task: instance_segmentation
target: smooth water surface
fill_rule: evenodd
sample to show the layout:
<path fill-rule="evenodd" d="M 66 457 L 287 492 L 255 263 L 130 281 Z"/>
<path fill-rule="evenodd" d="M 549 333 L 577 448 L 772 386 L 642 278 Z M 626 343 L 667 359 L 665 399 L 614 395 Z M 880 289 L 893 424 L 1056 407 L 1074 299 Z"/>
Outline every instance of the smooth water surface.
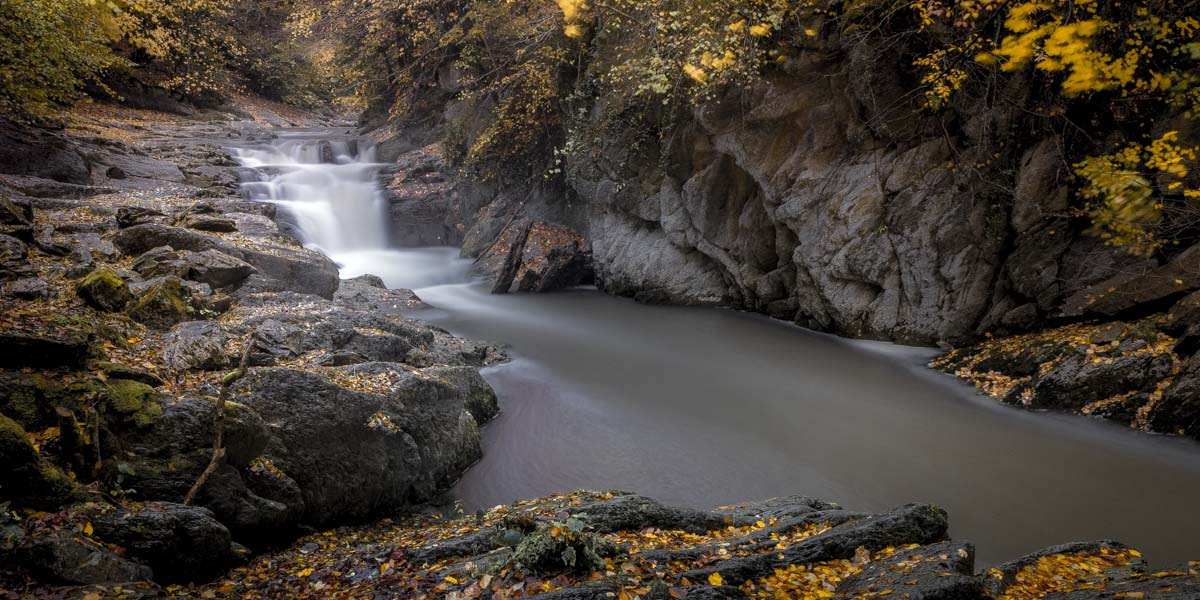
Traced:
<path fill-rule="evenodd" d="M 469 262 L 458 259 L 454 249 L 389 250 L 359 212 L 374 209 L 377 222 L 385 221 L 372 177 L 371 158 L 346 155 L 332 164 L 314 164 L 313 151 L 284 142 L 260 156 L 262 181 L 249 184 L 260 197 L 303 215 L 305 210 L 320 215 L 312 225 L 297 217 L 306 242 L 329 253 L 347 277 L 373 272 L 393 287 L 413 288 L 434 308 L 414 314 L 464 336 L 506 344 L 514 361 L 483 371 L 499 395 L 503 413 L 484 429 L 484 457 L 453 490 L 468 510 L 579 488 L 619 488 L 701 508 L 799 493 L 831 500 L 856 510 L 879 511 L 908 502 L 934 502 L 950 511 L 953 537 L 976 542 L 980 565 L 1004 561 L 1051 544 L 1111 537 L 1142 548 L 1155 565 L 1200 558 L 1200 446 L 1189 441 L 1146 435 L 1087 418 L 1024 412 L 981 397 L 967 386 L 921 367 L 933 352 L 885 344 L 845 341 L 764 318 L 725 310 L 648 306 L 586 290 L 543 295 L 492 295 L 469 281 Z M 360 237 L 343 232 L 371 228 Z"/>

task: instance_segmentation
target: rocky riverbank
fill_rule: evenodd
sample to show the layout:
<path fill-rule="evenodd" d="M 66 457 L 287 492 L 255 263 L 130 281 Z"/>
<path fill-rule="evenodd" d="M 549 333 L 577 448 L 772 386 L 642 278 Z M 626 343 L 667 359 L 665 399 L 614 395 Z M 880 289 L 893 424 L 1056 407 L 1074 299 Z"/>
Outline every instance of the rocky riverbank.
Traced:
<path fill-rule="evenodd" d="M 1070 544 L 1042 550 L 1012 562 L 977 572 L 972 543 L 947 539 L 948 515 L 937 506 L 910 504 L 879 514 L 858 513 L 829 502 L 802 497 L 788 497 L 706 511 L 666 506 L 650 498 L 616 492 L 579 492 L 496 507 L 475 515 L 448 517 L 431 514 L 395 523 L 386 522 L 367 528 L 342 528 L 306 537 L 286 552 L 261 557 L 205 586 L 170 586 L 163 590 L 173 597 L 414 598 L 540 598 L 545 600 L 819 598 L 901 598 L 926 600 L 1159 598 L 1180 599 L 1200 597 L 1200 562 L 1152 572 L 1139 551 L 1111 541 Z M 99 593 L 112 588 L 89 587 L 88 592 Z M 151 590 L 134 587 L 131 597 Z"/>
<path fill-rule="evenodd" d="M 223 146 L 269 140 L 274 126 L 329 126 L 329 119 L 246 98 L 223 111 L 203 110 L 186 117 L 100 105 L 82 105 L 64 116 L 60 128 L 36 128 L 0 121 L 0 308 L 0 499 L 0 589 L 17 590 L 42 582 L 70 585 L 146 580 L 164 583 L 206 579 L 246 560 L 253 553 L 291 540 L 307 531 L 403 510 L 436 497 L 481 455 L 479 427 L 498 412 L 494 395 L 477 368 L 504 358 L 494 347 L 463 340 L 401 314 L 421 303 L 408 291 L 387 289 L 374 277 L 339 282 L 337 266 L 320 254 L 302 247 L 276 224 L 273 205 L 243 200 L 238 172 Z M 190 506 L 181 503 L 212 458 L 222 380 L 244 360 L 251 369 L 229 384 L 227 407 L 221 416 L 224 452 Z"/>

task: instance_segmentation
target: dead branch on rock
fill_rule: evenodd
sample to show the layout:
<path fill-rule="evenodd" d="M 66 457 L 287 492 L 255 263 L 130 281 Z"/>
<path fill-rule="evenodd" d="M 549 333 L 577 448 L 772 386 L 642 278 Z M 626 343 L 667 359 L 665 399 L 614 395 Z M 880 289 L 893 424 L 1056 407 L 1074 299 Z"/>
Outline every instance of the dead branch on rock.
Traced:
<path fill-rule="evenodd" d="M 222 379 L 214 419 L 214 434 L 213 449 L 210 462 L 187 493 L 183 501 L 183 505 L 190 505 L 200 490 L 225 457 L 225 450 L 223 446 L 223 438 L 225 422 L 225 409 L 232 385 L 247 374 L 250 357 L 257 335 L 257 329 L 248 336 L 237 370 L 229 373 Z"/>

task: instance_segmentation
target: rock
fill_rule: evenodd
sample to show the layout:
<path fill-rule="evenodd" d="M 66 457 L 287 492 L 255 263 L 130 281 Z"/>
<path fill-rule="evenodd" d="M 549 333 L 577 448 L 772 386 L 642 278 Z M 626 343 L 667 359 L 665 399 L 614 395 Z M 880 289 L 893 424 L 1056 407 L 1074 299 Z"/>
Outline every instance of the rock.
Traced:
<path fill-rule="evenodd" d="M 160 246 L 169 246 L 177 250 L 189 250 L 195 252 L 218 250 L 233 257 L 242 259 L 257 269 L 264 279 L 271 280 L 269 288 L 289 290 L 331 298 L 336 290 L 340 281 L 337 270 L 337 265 L 321 254 L 308 250 L 279 246 L 273 247 L 271 252 L 238 248 L 217 238 L 186 229 L 158 224 L 143 224 L 123 229 L 116 234 L 113 241 L 119 249 L 127 255 L 136 255 Z"/>
<path fill-rule="evenodd" d="M 1077 293 L 1063 304 L 1064 316 L 1075 316 L 1091 313 L 1114 317 L 1130 311 L 1151 311 L 1163 302 L 1169 302 L 1165 308 L 1177 298 L 1200 288 L 1200 245 L 1195 245 L 1182 252 L 1165 265 L 1140 272 L 1119 275 Z"/>
<path fill-rule="evenodd" d="M 205 508 L 162 502 L 147 502 L 132 510 L 119 509 L 98 516 L 93 520 L 96 536 L 100 539 L 126 548 L 130 556 L 151 565 L 156 581 L 163 583 L 204 581 L 216 575 L 235 561 L 229 530 L 214 518 L 211 512 Z"/>
<path fill-rule="evenodd" d="M 108 168 L 105 172 L 105 174 L 108 178 L 113 179 L 121 180 L 125 179 L 127 175 L 124 170 L 117 166 L 113 166 Z"/>
<path fill-rule="evenodd" d="M 0 234 L 0 281 L 9 281 L 36 276 L 35 270 L 28 260 L 28 248 L 24 242 L 10 236 Z"/>
<path fill-rule="evenodd" d="M 180 253 L 168 246 L 159 246 L 143 253 L 136 258 L 131 268 L 143 277 L 150 278 L 169 276 L 184 278 L 188 275 L 190 266 Z"/>
<path fill-rule="evenodd" d="M 1038 408 L 1078 409 L 1090 403 L 1112 397 L 1129 391 L 1142 390 L 1152 391 L 1159 382 L 1170 374 L 1172 367 L 1171 356 L 1148 353 L 1135 353 L 1116 356 L 1109 362 L 1093 362 L 1083 355 L 1070 356 L 1057 363 L 1050 371 L 1037 380 L 1033 387 L 1033 396 L 1028 406 Z"/>
<path fill-rule="evenodd" d="M 183 259 L 188 264 L 186 278 L 210 285 L 214 288 L 220 288 L 238 283 L 256 272 L 255 268 L 246 262 L 217 250 L 207 250 L 200 252 L 191 252 L 185 253 Z"/>
<path fill-rule="evenodd" d="M 898 552 L 886 559 L 868 563 L 863 570 L 843 580 L 838 584 L 834 598 L 850 600 L 860 598 L 883 597 L 893 594 L 897 597 L 915 600 L 985 600 L 983 581 L 974 572 L 974 548 L 971 544 L 959 542 L 942 542 Z"/>
<path fill-rule="evenodd" d="M 372 287 L 382 289 L 387 289 L 385 282 L 378 276 L 370 274 L 365 274 L 349 279 L 343 280 L 343 282 L 347 282 L 360 283 Z"/>
<path fill-rule="evenodd" d="M 65 531 L 33 538 L 16 553 L 30 570 L 49 580 L 74 584 L 115 584 L 150 580 L 153 574 L 150 568 L 122 557 L 102 546 L 88 543 L 76 537 L 73 533 Z"/>
<path fill-rule="evenodd" d="M 90 170 L 86 161 L 79 153 L 76 145 L 59 135 L 40 129 L 19 125 L 5 118 L 0 119 L 0 172 L 17 175 L 31 176 L 84 185 L 91 183 Z"/>
<path fill-rule="evenodd" d="M 60 366 L 81 367 L 91 352 L 91 343 L 88 335 L 81 331 L 67 331 L 59 333 L 36 334 L 13 331 L 2 331 L 0 335 L 0 366 L 8 368 L 35 367 L 56 367 Z"/>
<path fill-rule="evenodd" d="M 1178 353 L 1184 355 L 1191 355 L 1200 350 L 1200 291 L 1192 293 L 1180 300 L 1167 311 L 1166 320 L 1159 329 L 1179 339 L 1174 349 Z"/>
<path fill-rule="evenodd" d="M 256 351 L 251 354 L 251 363 L 257 365 L 273 365 L 279 360 L 285 359 L 300 355 L 304 350 L 304 333 L 297 327 L 272 319 L 268 319 L 258 323 L 254 331 L 253 345 Z"/>
<path fill-rule="evenodd" d="M 586 242 L 582 236 L 570 228 L 552 225 L 544 222 L 536 222 L 531 226 L 521 254 L 520 269 L 516 276 L 517 292 L 544 292 L 571 287 L 592 281 L 590 258 L 584 249 Z"/>
<path fill-rule="evenodd" d="M 1020 594 L 1021 575 L 1035 570 L 1039 561 L 1078 556 L 1112 557 L 1115 566 L 1098 565 L 1094 571 L 1090 569 L 1059 574 L 1051 572 L 1051 576 L 1057 576 L 1056 585 L 1080 584 L 1096 586 L 1108 580 L 1126 579 L 1146 571 L 1146 562 L 1138 555 L 1130 554 L 1128 547 L 1116 541 L 1079 542 L 1050 547 L 988 570 L 984 578 L 985 593 L 988 597 L 1000 598 L 1013 587 Z M 1079 581 L 1070 581 L 1067 577 L 1080 577 Z M 1101 597 L 1113 598 L 1107 594 Z"/>
<path fill-rule="evenodd" d="M 280 442 L 269 453 L 270 460 L 285 474 L 296 481 L 303 497 L 306 521 L 318 525 L 367 515 L 383 507 L 400 506 L 428 498 L 451 482 L 480 455 L 478 423 L 467 410 L 465 401 L 452 386 L 380 363 L 341 368 L 346 380 L 389 381 L 386 393 L 356 391 L 331 384 L 319 375 L 279 368 L 256 369 L 236 384 L 235 391 L 243 394 L 247 404 L 271 425 Z"/>
<path fill-rule="evenodd" d="M 238 230 L 236 222 L 231 219 L 207 215 L 191 215 L 184 220 L 184 226 L 193 229 L 203 231 L 232 233 Z"/>
<path fill-rule="evenodd" d="M 123 379 L 138 382 L 153 387 L 162 387 L 166 382 L 156 375 L 143 369 L 138 368 L 105 361 L 99 361 L 94 365 L 110 379 Z"/>
<path fill-rule="evenodd" d="M 85 277 L 76 287 L 76 293 L 92 307 L 105 312 L 120 312 L 133 298 L 127 282 L 110 269 L 97 269 Z"/>
<path fill-rule="evenodd" d="M 163 213 L 153 209 L 136 206 L 125 206 L 118 209 L 116 218 L 119 228 L 128 228 L 138 225 L 155 223 L 160 224 L 166 223 L 170 219 Z"/>
<path fill-rule="evenodd" d="M 4 287 L 4 293 L 19 299 L 32 301 L 48 299 L 54 297 L 54 292 L 44 280 L 34 277 L 30 277 L 9 282 Z"/>
<path fill-rule="evenodd" d="M 504 260 L 495 276 L 495 281 L 491 291 L 495 294 L 508 293 L 515 278 L 520 268 L 525 245 L 528 238 L 531 223 L 527 223 L 522 227 L 515 229 L 516 233 L 512 237 L 510 243 L 507 237 L 500 238 L 508 248 L 501 246 L 503 252 Z"/>
<path fill-rule="evenodd" d="M 142 324 L 159 329 L 168 329 L 176 324 L 190 319 L 192 310 L 184 298 L 184 292 L 178 279 L 168 278 L 153 285 L 131 302 L 126 311 L 130 317 Z"/>
<path fill-rule="evenodd" d="M 0 413 L 0 496 L 12 501 L 16 506 L 37 508 L 44 510 L 55 510 L 72 499 L 76 490 L 74 482 L 44 459 L 30 444 L 22 426 Z"/>
<path fill-rule="evenodd" d="M 1153 430 L 1161 432 L 1174 433 L 1200 439 L 1200 357 L 1193 356 L 1184 366 L 1158 402 L 1153 404 L 1148 416 L 1148 423 Z"/>
<path fill-rule="evenodd" d="M 851 558 L 859 547 L 873 550 L 910 543 L 926 544 L 941 540 L 947 531 L 948 523 L 945 511 L 935 506 L 910 504 L 881 515 L 876 515 L 841 524 L 819 536 L 802 541 L 779 552 L 732 558 L 719 561 L 703 568 L 687 572 L 683 575 L 694 581 L 704 581 L 710 574 L 719 573 L 727 583 L 737 584 L 769 574 L 775 569 L 792 564 Z"/>
<path fill-rule="evenodd" d="M 212 321 L 191 321 L 175 325 L 163 338 L 163 360 L 168 368 L 181 371 L 191 369 L 214 370 L 228 368 L 230 360 L 224 349 L 228 338 L 217 323 Z"/>

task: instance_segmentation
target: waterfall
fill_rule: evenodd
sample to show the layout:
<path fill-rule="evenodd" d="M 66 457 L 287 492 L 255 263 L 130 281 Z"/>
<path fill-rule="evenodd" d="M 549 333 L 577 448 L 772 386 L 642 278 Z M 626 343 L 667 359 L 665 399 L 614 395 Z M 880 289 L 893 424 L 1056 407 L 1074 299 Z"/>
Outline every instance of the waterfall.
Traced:
<path fill-rule="evenodd" d="M 305 246 L 320 251 L 337 261 L 339 256 L 354 252 L 386 249 L 388 245 L 387 205 L 378 185 L 378 172 L 386 165 L 376 162 L 374 146 L 362 140 L 291 139 L 284 137 L 272 145 L 231 149 L 232 156 L 253 173 L 241 186 L 250 199 L 277 204 L 294 223 Z"/>
<path fill-rule="evenodd" d="M 422 248 L 394 249 L 389 247 L 390 216 L 388 202 L 380 187 L 378 176 L 386 164 L 377 162 L 375 146 L 369 140 L 340 138 L 328 131 L 282 131 L 278 139 L 269 144 L 228 149 L 245 170 L 241 187 L 248 198 L 277 205 L 283 212 L 284 218 L 295 226 L 296 234 L 307 247 L 321 252 L 337 263 L 342 277 L 350 278 L 365 274 L 379 275 L 391 286 L 415 289 L 430 286 L 467 281 L 470 277 L 470 261 L 461 260 L 455 248 Z"/>

